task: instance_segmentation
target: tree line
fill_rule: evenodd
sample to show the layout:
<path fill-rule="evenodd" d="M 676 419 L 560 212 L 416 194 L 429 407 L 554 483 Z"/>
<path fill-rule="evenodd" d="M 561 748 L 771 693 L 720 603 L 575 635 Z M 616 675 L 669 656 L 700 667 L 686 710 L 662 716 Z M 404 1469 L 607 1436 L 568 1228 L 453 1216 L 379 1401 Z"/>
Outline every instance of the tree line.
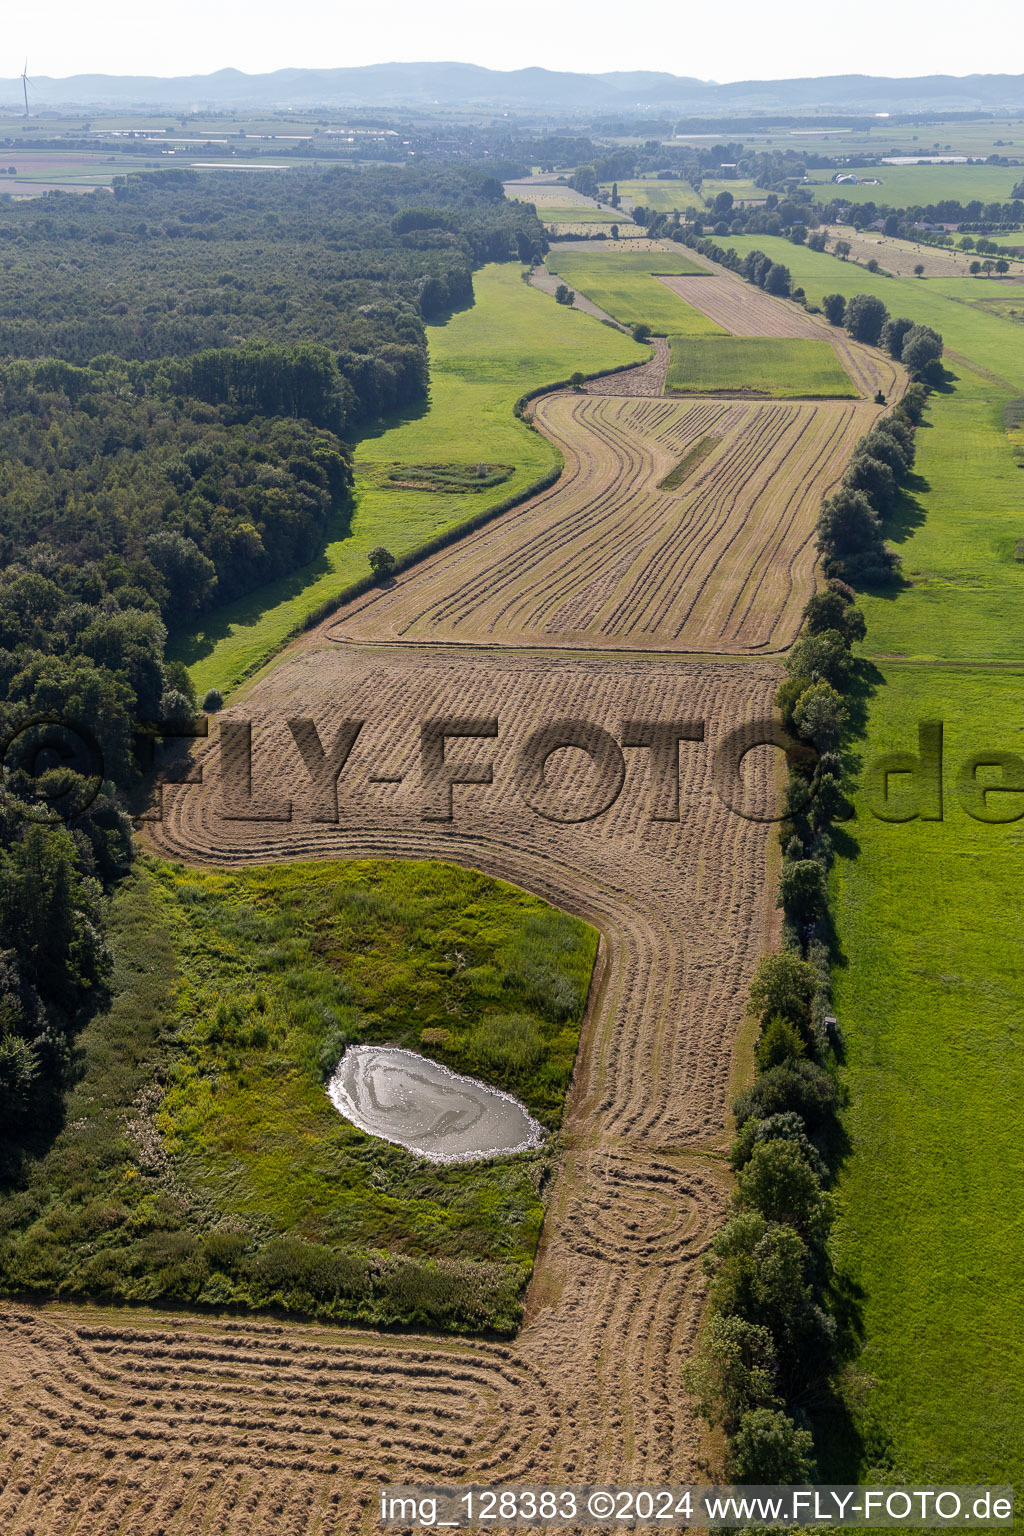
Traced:
<path fill-rule="evenodd" d="M 709 1315 L 699 1349 L 684 1377 L 702 1415 L 725 1434 L 725 1474 L 736 1484 L 801 1484 L 819 1479 L 815 1426 L 842 1412 L 838 1374 L 859 1348 L 856 1316 L 827 1248 L 836 1208 L 830 1185 L 841 1154 L 839 1066 L 843 1055 L 842 1025 L 831 1013 L 832 926 L 828 906 L 828 878 L 839 824 L 850 812 L 847 793 L 856 698 L 864 686 L 852 646 L 865 638 L 866 626 L 850 583 L 830 573 L 825 590 L 810 598 L 775 701 L 791 742 L 780 840 L 783 858 L 778 903 L 783 911 L 783 948 L 762 959 L 750 988 L 748 1008 L 758 1028 L 753 1084 L 732 1105 L 737 1129 L 730 1156 L 737 1182 L 728 1222 L 716 1236 L 705 1264 L 709 1282 Z M 913 462 L 914 433 L 924 408 L 928 386 L 915 383 L 900 404 L 862 439 L 850 468 L 867 461 L 904 478 Z M 819 522 L 819 546 L 827 572 L 834 572 L 833 515 L 826 501 Z"/>

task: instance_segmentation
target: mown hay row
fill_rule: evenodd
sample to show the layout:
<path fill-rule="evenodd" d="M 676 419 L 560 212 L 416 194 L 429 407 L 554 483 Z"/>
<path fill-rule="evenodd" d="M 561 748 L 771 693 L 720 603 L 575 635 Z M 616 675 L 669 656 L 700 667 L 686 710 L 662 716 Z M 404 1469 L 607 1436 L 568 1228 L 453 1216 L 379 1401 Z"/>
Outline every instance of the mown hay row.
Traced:
<path fill-rule="evenodd" d="M 367 594 L 342 612 L 328 631 L 340 642 L 390 637 L 426 643 L 693 652 L 773 653 L 790 644 L 814 584 L 813 528 L 822 498 L 840 477 L 854 445 L 878 411 L 871 403 L 697 401 L 555 395 L 539 403 L 536 420 L 564 453 L 565 471 L 558 483 L 541 497 L 385 589 Z M 662 491 L 661 482 L 708 432 L 719 441 L 677 488 Z"/>

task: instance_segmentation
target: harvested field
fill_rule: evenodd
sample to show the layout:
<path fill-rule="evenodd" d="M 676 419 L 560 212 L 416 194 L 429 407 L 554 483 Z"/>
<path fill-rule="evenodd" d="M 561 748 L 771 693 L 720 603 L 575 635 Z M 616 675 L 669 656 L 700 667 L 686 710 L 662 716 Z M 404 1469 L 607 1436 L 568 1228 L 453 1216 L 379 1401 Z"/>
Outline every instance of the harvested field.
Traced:
<path fill-rule="evenodd" d="M 849 225 L 826 227 L 831 241 L 844 240 L 850 245 L 850 259 L 863 265 L 872 258 L 878 261 L 881 269 L 902 278 L 917 277 L 915 266 L 922 265 L 924 278 L 943 278 L 970 277 L 970 265 L 972 261 L 985 259 L 985 255 L 994 256 L 992 252 L 980 254 L 974 250 L 963 251 L 958 248 L 939 247 L 925 243 L 883 236 L 872 231 L 858 232 Z M 1014 259 L 1007 250 L 1002 252 L 1011 263 L 1009 276 L 1020 278 L 1024 273 L 1024 267 L 1020 259 Z M 1000 245 L 1002 237 L 995 237 L 993 242 Z"/>
<path fill-rule="evenodd" d="M 720 276 L 660 276 L 659 281 L 687 303 L 700 311 L 733 336 L 762 337 L 816 337 L 822 335 L 822 324 L 792 301 L 774 297 L 728 272 Z"/>
<path fill-rule="evenodd" d="M 813 526 L 821 499 L 838 480 L 852 448 L 877 413 L 868 403 L 753 403 L 721 400 L 679 401 L 560 394 L 539 401 L 535 419 L 563 452 L 566 470 L 553 488 L 425 564 L 387 590 L 374 590 L 345 609 L 329 631 L 336 640 L 365 642 L 383 637 L 433 643 L 749 653 L 775 653 L 793 641 L 802 607 L 814 588 Z M 712 433 L 721 442 L 676 491 L 658 491 L 658 485 L 700 439 Z"/>
<path fill-rule="evenodd" d="M 654 353 L 651 360 L 631 369 L 589 380 L 583 387 L 587 394 L 598 395 L 615 395 L 621 397 L 636 397 L 659 398 L 664 395 L 669 358 L 669 345 L 667 339 L 662 337 L 652 337 L 650 343 Z M 577 306 L 581 296 L 577 295 Z"/>
<path fill-rule="evenodd" d="M 152 839 L 164 855 L 222 865 L 296 857 L 439 856 L 501 875 L 586 917 L 601 929 L 603 976 L 586 1019 L 565 1126 L 568 1151 L 556 1175 L 523 1330 L 510 1347 L 258 1324 L 103 1317 L 98 1327 L 67 1310 L 7 1311 L 12 1401 L 4 1449 L 13 1485 L 45 1490 L 22 1505 L 38 1536 L 60 1532 L 68 1455 L 89 1444 L 75 1496 L 168 1536 L 241 1531 L 312 1532 L 369 1530 L 376 1480 L 475 1478 L 637 1481 L 694 1470 L 702 1432 L 679 1389 L 679 1371 L 700 1322 L 701 1257 L 725 1209 L 725 1168 L 709 1151 L 721 1144 L 743 996 L 769 922 L 766 827 L 732 813 L 712 789 L 714 751 L 739 722 L 765 717 L 780 673 L 773 665 L 483 656 L 427 659 L 413 647 L 329 651 L 315 635 L 263 681 L 233 713 L 253 720 L 253 788 L 294 800 L 290 822 L 245 822 L 221 817 L 216 742 L 204 749 L 205 784 L 171 792 Z M 611 810 L 570 824 L 529 809 L 513 772 L 527 731 L 570 714 L 618 733 L 623 717 L 704 720 L 705 742 L 685 742 L 679 755 L 679 820 L 652 821 L 650 752 L 630 749 L 624 786 Z M 423 821 L 418 768 L 420 720 L 450 714 L 497 714 L 498 740 L 452 744 L 462 764 L 493 756 L 494 784 L 456 790 L 452 823 Z M 311 822 L 287 719 L 299 709 L 326 725 L 343 700 L 346 713 L 367 721 L 346 770 L 339 824 Z M 767 801 L 774 765 L 756 750 L 744 776 L 759 806 Z M 590 777 L 573 759 L 552 790 L 585 796 Z M 401 785 L 372 783 L 369 775 L 404 775 Z"/>
<path fill-rule="evenodd" d="M 699 1324 L 703 1283 L 699 1265 L 728 1198 L 724 1163 L 707 1153 L 721 1145 L 737 1026 L 769 918 L 766 828 L 729 811 L 712 789 L 711 756 L 737 722 L 765 717 L 780 673 L 774 666 L 485 657 L 438 662 L 404 646 L 371 655 L 330 648 L 314 635 L 260 684 L 234 713 L 254 720 L 253 788 L 294 798 L 291 821 L 263 823 L 222 818 L 214 741 L 204 754 L 205 784 L 166 794 L 167 819 L 152 829 L 158 850 L 177 858 L 220 866 L 304 856 L 437 855 L 502 875 L 589 917 L 601 928 L 603 973 L 586 1020 L 565 1128 L 568 1152 L 557 1171 L 523 1331 L 511 1345 L 225 1319 L 12 1304 L 0 1309 L 6 1349 L 0 1388 L 0 1514 L 6 1536 L 62 1536 L 80 1516 L 82 1532 L 178 1536 L 318 1536 L 373 1528 L 377 1482 L 473 1479 L 640 1481 L 695 1473 L 703 1433 L 678 1385 Z M 651 822 L 649 752 L 631 749 L 623 792 L 607 815 L 570 825 L 535 814 L 507 779 L 528 728 L 570 713 L 618 731 L 622 716 L 703 719 L 707 737 L 680 752 L 680 820 Z M 423 822 L 415 766 L 423 717 L 491 711 L 500 717 L 493 786 L 457 791 L 453 823 Z M 286 719 L 300 709 L 325 724 L 343 699 L 346 713 L 367 716 L 337 826 L 310 822 Z M 772 766 L 754 751 L 745 778 L 759 803 L 768 798 Z M 372 784 L 370 775 L 405 774 L 402 786 Z M 584 788 L 575 763 L 564 783 Z"/>

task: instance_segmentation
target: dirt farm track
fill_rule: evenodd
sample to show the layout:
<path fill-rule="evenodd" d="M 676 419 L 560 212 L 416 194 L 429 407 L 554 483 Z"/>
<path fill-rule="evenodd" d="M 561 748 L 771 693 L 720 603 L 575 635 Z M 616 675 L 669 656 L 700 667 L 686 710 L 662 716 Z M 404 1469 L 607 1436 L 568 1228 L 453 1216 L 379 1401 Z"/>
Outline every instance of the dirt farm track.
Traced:
<path fill-rule="evenodd" d="M 684 1481 L 696 1476 L 704 1442 L 679 1378 L 702 1318 L 701 1261 L 728 1201 L 726 1114 L 739 1069 L 745 989 L 774 924 L 772 800 L 779 764 L 767 745 L 737 757 L 770 715 L 783 652 L 816 581 L 810 540 L 816 508 L 876 411 L 868 402 L 773 402 L 645 397 L 624 392 L 545 397 L 535 419 L 562 449 L 567 467 L 556 487 L 340 613 L 294 645 L 219 718 L 251 725 L 251 803 L 241 820 L 216 728 L 197 754 L 203 782 L 165 790 L 163 817 L 147 834 L 155 853 L 210 866 L 306 857 L 442 857 L 500 876 L 590 919 L 601 931 L 601 949 L 523 1329 L 507 1343 L 92 1307 L 0 1305 L 0 1529 L 4 1536 L 323 1536 L 376 1530 L 378 1483 L 476 1481 L 552 1483 Z M 286 721 L 312 717 L 326 750 L 342 717 L 365 722 L 339 781 L 337 817 L 312 790 Z M 450 792 L 427 783 L 420 768 L 422 722 L 455 717 L 488 734 L 450 734 L 443 756 L 459 781 Z M 570 721 L 571 743 L 536 771 L 538 726 Z M 714 440 L 674 491 L 657 489 L 670 470 L 706 437 Z"/>

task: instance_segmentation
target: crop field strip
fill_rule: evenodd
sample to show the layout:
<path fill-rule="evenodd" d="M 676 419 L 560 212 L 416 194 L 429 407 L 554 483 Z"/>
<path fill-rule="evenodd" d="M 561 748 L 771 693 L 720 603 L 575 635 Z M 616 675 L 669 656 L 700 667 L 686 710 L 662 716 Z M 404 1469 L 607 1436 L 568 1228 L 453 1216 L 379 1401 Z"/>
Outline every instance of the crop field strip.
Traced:
<path fill-rule="evenodd" d="M 536 421 L 562 450 L 566 470 L 552 489 L 385 590 L 374 591 L 345 609 L 329 633 L 337 640 L 403 639 L 429 643 L 763 653 L 778 650 L 792 641 L 803 604 L 814 589 L 813 524 L 821 498 L 840 477 L 845 460 L 877 411 L 870 403 L 691 401 L 563 394 L 547 397 L 536 406 Z M 721 441 L 675 491 L 660 491 L 659 484 L 697 442 L 711 433 Z"/>
<path fill-rule="evenodd" d="M 670 337 L 670 362 L 666 383 L 668 394 L 752 395 L 764 398 L 795 399 L 831 399 L 856 397 L 858 392 L 827 337 L 761 338 L 683 334 Z"/>

